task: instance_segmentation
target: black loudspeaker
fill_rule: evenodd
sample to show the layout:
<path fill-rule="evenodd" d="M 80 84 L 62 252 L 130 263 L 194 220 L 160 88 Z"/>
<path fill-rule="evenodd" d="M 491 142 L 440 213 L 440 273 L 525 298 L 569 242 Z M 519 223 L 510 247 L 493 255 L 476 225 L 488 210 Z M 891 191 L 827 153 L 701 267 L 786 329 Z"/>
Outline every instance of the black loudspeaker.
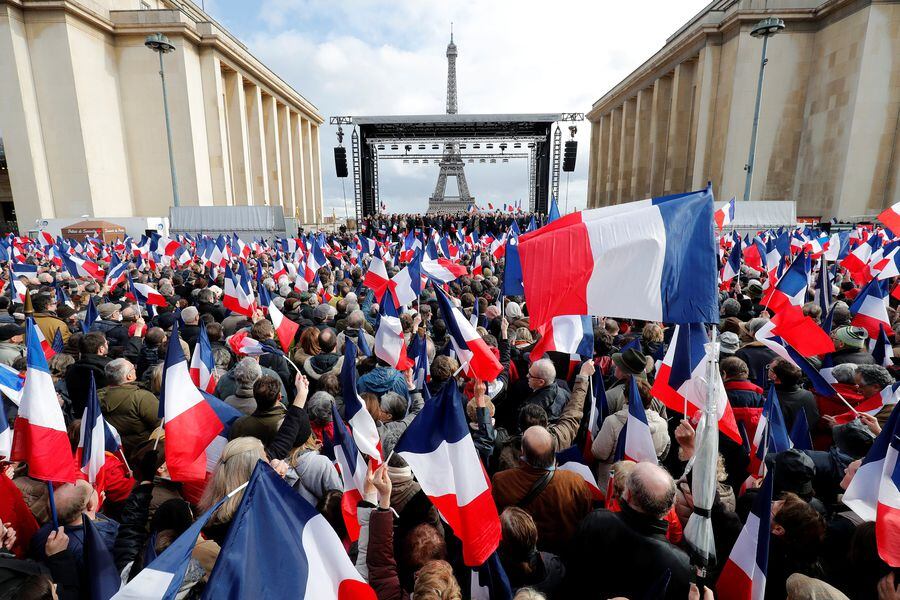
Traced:
<path fill-rule="evenodd" d="M 575 169 L 577 150 L 577 141 L 573 140 L 565 142 L 562 171 L 567 172 L 573 172 Z"/>
<path fill-rule="evenodd" d="M 334 155 L 336 174 L 337 178 L 344 178 L 348 177 L 347 157 L 346 148 L 342 146 L 334 147 Z"/>

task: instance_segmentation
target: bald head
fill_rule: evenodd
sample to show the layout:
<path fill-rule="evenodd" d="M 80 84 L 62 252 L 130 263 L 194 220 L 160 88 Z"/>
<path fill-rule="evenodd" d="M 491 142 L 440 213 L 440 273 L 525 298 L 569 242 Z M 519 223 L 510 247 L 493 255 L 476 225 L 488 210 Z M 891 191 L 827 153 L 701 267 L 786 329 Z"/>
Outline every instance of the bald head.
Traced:
<path fill-rule="evenodd" d="M 674 504 L 675 486 L 673 478 L 666 470 L 654 464 L 647 462 L 642 462 L 635 465 L 628 477 L 626 484 L 626 495 L 625 499 L 631 508 L 654 518 L 663 519 Z"/>
<path fill-rule="evenodd" d="M 540 469 L 548 469 L 554 466 L 555 462 L 555 456 L 552 436 L 546 428 L 541 426 L 531 426 L 523 433 L 522 444 L 523 456 L 526 462 L 531 466 Z"/>
<path fill-rule="evenodd" d="M 74 484 L 66 483 L 54 488 L 54 498 L 59 524 L 74 525 L 81 524 L 81 513 L 88 511 L 93 489 L 87 481 L 77 480 Z"/>

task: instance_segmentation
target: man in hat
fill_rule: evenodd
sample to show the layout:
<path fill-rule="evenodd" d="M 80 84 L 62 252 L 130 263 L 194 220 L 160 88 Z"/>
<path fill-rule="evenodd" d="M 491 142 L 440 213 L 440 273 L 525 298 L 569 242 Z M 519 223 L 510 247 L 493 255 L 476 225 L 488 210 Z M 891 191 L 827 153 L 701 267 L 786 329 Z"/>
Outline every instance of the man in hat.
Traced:
<path fill-rule="evenodd" d="M 12 366 L 16 359 L 25 355 L 25 348 L 23 344 L 25 331 L 25 328 L 15 324 L 5 324 L 0 327 L 0 363 Z"/>
<path fill-rule="evenodd" d="M 128 340 L 128 330 L 122 323 L 121 304 L 108 302 L 99 304 L 97 310 L 99 319 L 92 324 L 90 328 L 90 332 L 99 332 L 104 334 L 110 347 L 123 347 Z"/>
<path fill-rule="evenodd" d="M 874 396 L 880 396 L 882 390 L 886 387 L 894 383 L 894 378 L 887 369 L 879 365 L 858 365 L 855 374 L 855 378 L 858 391 L 864 398 L 868 399 Z M 896 404 L 887 404 L 875 415 L 880 426 L 884 426 L 888 419 Z"/>
<path fill-rule="evenodd" d="M 721 334 L 719 338 L 720 346 L 720 351 L 719 362 L 731 356 L 733 356 L 740 346 L 740 341 L 738 335 L 733 332 L 728 331 Z"/>
<path fill-rule="evenodd" d="M 653 367 L 652 359 L 646 356 L 641 352 L 633 348 L 629 348 L 623 352 L 612 354 L 612 360 L 614 368 L 615 385 L 606 392 L 610 414 L 616 413 L 627 405 L 627 391 L 631 376 L 642 379 L 647 379 L 647 373 L 651 371 Z M 665 404 L 654 398 L 650 406 L 665 419 L 667 416 Z"/>
<path fill-rule="evenodd" d="M 833 366 L 848 363 L 863 365 L 875 364 L 871 354 L 866 349 L 866 342 L 868 335 L 865 328 L 848 325 L 835 329 L 832 333 L 832 339 L 836 349 L 832 356 Z"/>
<path fill-rule="evenodd" d="M 31 300 L 34 312 L 33 316 L 36 324 L 48 342 L 52 343 L 57 331 L 59 331 L 65 344 L 71 334 L 65 322 L 57 316 L 56 312 L 57 306 L 55 295 L 49 294 L 36 294 L 31 296 Z"/>

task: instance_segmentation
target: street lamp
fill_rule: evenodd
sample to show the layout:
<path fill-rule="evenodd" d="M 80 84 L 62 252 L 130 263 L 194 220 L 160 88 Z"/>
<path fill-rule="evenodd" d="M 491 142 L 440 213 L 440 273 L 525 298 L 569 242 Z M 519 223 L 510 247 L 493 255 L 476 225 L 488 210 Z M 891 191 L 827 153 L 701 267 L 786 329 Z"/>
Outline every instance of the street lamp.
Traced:
<path fill-rule="evenodd" d="M 175 208 L 179 206 L 179 198 L 176 169 L 174 160 L 172 136 L 167 97 L 167 90 L 164 70 L 163 55 L 174 51 L 175 47 L 166 36 L 160 33 L 156 33 L 147 37 L 145 41 L 145 46 L 159 55 L 159 64 L 160 68 L 159 73 L 161 78 L 165 120 L 172 187 L 173 191 L 173 200 Z"/>
<path fill-rule="evenodd" d="M 755 25 L 750 34 L 753 37 L 763 39 L 762 49 L 754 114 L 748 160 L 745 166 L 746 175 L 743 201 L 749 201 L 752 181 L 761 101 L 762 90 L 764 75 L 764 69 L 767 63 L 766 53 L 768 39 L 785 29 L 785 25 L 782 19 L 772 17 L 764 19 Z"/>

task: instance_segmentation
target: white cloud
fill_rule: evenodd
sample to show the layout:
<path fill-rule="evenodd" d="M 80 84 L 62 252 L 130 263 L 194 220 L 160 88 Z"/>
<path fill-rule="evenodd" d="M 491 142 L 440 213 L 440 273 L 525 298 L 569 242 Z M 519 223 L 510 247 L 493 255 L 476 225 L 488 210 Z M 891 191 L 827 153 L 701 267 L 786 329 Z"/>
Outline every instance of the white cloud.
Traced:
<path fill-rule="evenodd" d="M 424 2 L 420 0 L 358 0 L 338 3 L 321 0 L 268 0 L 258 14 L 264 29 L 251 33 L 245 40 L 253 53 L 310 100 L 326 116 L 340 114 L 431 114 L 444 112 L 446 89 L 446 48 L 451 20 L 460 54 L 457 63 L 460 113 L 589 111 L 591 104 L 661 47 L 664 41 L 705 5 L 704 1 L 581 2 L 493 1 Z M 392 211 L 423 210 L 436 180 L 437 166 L 404 165 L 397 161 L 382 161 L 380 173 L 382 198 Z M 467 168 L 470 190 L 482 202 L 499 204 L 527 198 L 527 169 L 523 162 Z M 578 126 L 579 153 L 577 168 L 569 183 L 569 208 L 582 208 L 585 203 L 590 127 L 586 121 Z M 340 181 L 334 177 L 330 147 L 335 144 L 334 128 L 324 125 L 321 134 L 326 206 L 344 210 Z M 565 200 L 565 173 L 561 174 L 560 207 Z M 352 180 L 346 181 L 348 192 L 352 197 Z"/>

